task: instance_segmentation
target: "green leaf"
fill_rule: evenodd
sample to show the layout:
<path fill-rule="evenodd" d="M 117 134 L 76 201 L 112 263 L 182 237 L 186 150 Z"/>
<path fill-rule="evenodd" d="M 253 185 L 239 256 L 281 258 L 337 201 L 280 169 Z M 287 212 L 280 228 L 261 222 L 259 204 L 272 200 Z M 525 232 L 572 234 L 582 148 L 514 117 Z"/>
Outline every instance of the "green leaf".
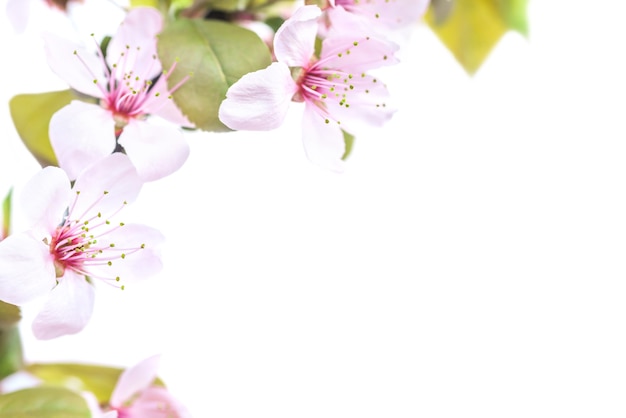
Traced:
<path fill-rule="evenodd" d="M 467 72 L 472 75 L 479 69 L 493 48 L 505 33 L 510 30 L 516 30 L 525 36 L 528 32 L 528 25 L 526 12 L 527 0 L 432 0 L 428 11 L 425 17 L 427 23 Z"/>
<path fill-rule="evenodd" d="M 435 25 L 440 25 L 447 20 L 451 13 L 453 9 L 454 4 L 454 0 L 431 0 L 429 12 L 432 20 Z"/>
<path fill-rule="evenodd" d="M 133 7 L 147 6 L 150 7 L 158 8 L 160 1 L 158 0 L 130 0 L 130 6 Z"/>
<path fill-rule="evenodd" d="M 10 233 L 11 227 L 11 219 L 12 203 L 11 205 L 12 197 L 12 189 L 10 189 L 2 204 L 3 221 L 2 222 L 2 229 L 0 232 L 0 240 L 7 237 Z"/>
<path fill-rule="evenodd" d="M 342 130 L 345 144 L 345 151 L 343 157 L 342 155 L 342 160 L 346 160 L 351 153 L 351 152 L 353 148 L 355 137 L 352 135 Z"/>
<path fill-rule="evenodd" d="M 65 387 L 78 391 L 87 391 L 91 392 L 95 395 L 99 402 L 107 402 L 110 398 L 112 392 L 123 369 L 102 366 L 75 364 L 56 363 L 54 364 L 34 364 L 28 365 L 25 369 L 48 384 Z"/>
<path fill-rule="evenodd" d="M 273 16 L 268 18 L 267 18 L 264 23 L 268 25 L 275 33 L 285 21 L 285 19 L 281 16 Z"/>
<path fill-rule="evenodd" d="M 192 6 L 194 2 L 194 0 L 172 0 L 171 3 L 171 10 L 172 8 L 175 12 L 176 11 L 187 8 Z"/>
<path fill-rule="evenodd" d="M 175 101 L 182 111 L 197 128 L 208 131 L 224 132 L 230 130 L 218 120 L 218 110 L 229 86 L 246 74 L 270 66 L 271 56 L 268 48 L 260 38 L 253 32 L 233 24 L 214 20 L 181 19 L 168 22 L 159 37 L 158 52 L 165 69 L 176 63 L 176 67 L 168 81 L 170 88 L 191 74 L 189 78 L 173 95 Z"/>
<path fill-rule="evenodd" d="M 528 33 L 527 4 L 528 0 L 495 0 L 498 10 L 506 25 L 509 29 L 514 30 L 527 37 Z"/>
<path fill-rule="evenodd" d="M 22 369 L 23 365 L 24 365 L 22 344 L 18 326 L 14 325 L 15 326 L 0 328 L 0 380 Z M 8 318 L 2 318 L 4 322 Z M 11 318 L 14 314 L 13 312 L 10 316 Z M 18 311 L 18 318 L 19 316 L 19 309 Z"/>
<path fill-rule="evenodd" d="M 227 12 L 231 12 L 240 11 L 246 10 L 249 6 L 252 0 L 212 0 L 208 2 L 211 9 L 216 10 Z"/>
<path fill-rule="evenodd" d="M 108 402 L 114 388 L 123 369 L 104 366 L 66 363 L 40 364 L 36 363 L 25 366 L 25 369 L 45 382 L 49 384 L 66 387 L 78 391 L 88 391 L 93 393 L 100 403 Z M 163 382 L 157 378 L 154 384 L 160 386 L 164 386 Z"/>
<path fill-rule="evenodd" d="M 9 102 L 9 106 L 12 119 L 18 133 L 27 148 L 40 164 L 43 167 L 51 165 L 57 165 L 56 157 L 50 144 L 48 133 L 48 128 L 49 122 L 53 114 L 73 100 L 79 98 L 70 90 L 33 94 L 23 94 L 14 96 Z"/>
<path fill-rule="evenodd" d="M 14 373 L 22 368 L 24 364 L 22 344 L 18 324 L 21 319 L 21 312 L 19 307 L 2 301 L 0 301 L 0 380 Z"/>
<path fill-rule="evenodd" d="M 161 12 L 164 16 L 169 13 L 172 2 L 172 0 L 130 0 L 130 8 L 141 7 L 151 7 L 156 9 Z"/>
<path fill-rule="evenodd" d="M 77 393 L 63 388 L 55 387 L 38 387 L 18 391 L 6 394 L 0 396 L 0 416 L 3 418 L 91 418 L 91 413 L 85 399 Z"/>
<path fill-rule="evenodd" d="M 0 301 L 0 329 L 6 329 L 10 328 L 18 323 L 21 319 L 21 313 L 19 307 L 15 306 L 15 305 Z"/>

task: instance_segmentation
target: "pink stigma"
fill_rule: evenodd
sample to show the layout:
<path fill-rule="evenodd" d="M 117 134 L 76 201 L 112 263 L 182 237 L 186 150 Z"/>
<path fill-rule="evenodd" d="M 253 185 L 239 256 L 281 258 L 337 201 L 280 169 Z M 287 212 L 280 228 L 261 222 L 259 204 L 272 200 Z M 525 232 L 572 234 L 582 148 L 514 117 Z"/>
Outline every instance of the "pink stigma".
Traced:
<path fill-rule="evenodd" d="M 140 46 L 135 47 L 127 46 L 114 63 L 109 66 L 98 43 L 94 40 L 97 46 L 98 55 L 103 68 L 104 78 L 95 75 L 81 58 L 76 51 L 74 53 L 88 70 L 101 93 L 101 106 L 110 111 L 116 122 L 116 134 L 120 133 L 123 128 L 131 119 L 139 118 L 155 113 L 172 98 L 171 94 L 183 85 L 189 77 L 186 77 L 170 89 L 166 87 L 161 91 L 155 90 L 155 83 L 161 76 L 167 81 L 176 66 L 175 61 L 167 72 L 163 71 L 158 57 L 154 54 L 150 57 L 151 61 L 139 74 L 135 70 L 136 63 L 141 57 L 142 51 Z M 161 86 L 166 86 L 164 82 Z"/>
<path fill-rule="evenodd" d="M 120 281 L 120 277 L 103 277 L 95 274 L 91 268 L 106 265 L 111 266 L 115 263 L 123 261 L 127 256 L 144 248 L 144 244 L 128 248 L 119 248 L 112 242 L 103 245 L 99 244 L 100 239 L 115 230 L 124 226 L 123 222 L 114 223 L 104 219 L 100 213 L 85 219 L 86 213 L 80 214 L 72 213 L 80 196 L 80 192 L 76 192 L 76 198 L 66 217 L 53 234 L 49 242 L 50 253 L 53 257 L 57 278 L 63 276 L 66 270 L 70 269 L 78 274 L 102 280 L 117 287 L 122 287 L 114 283 Z M 88 210 L 97 204 L 109 192 L 105 192 Z M 112 215 L 117 214 L 127 203 L 122 202 L 120 206 Z"/>

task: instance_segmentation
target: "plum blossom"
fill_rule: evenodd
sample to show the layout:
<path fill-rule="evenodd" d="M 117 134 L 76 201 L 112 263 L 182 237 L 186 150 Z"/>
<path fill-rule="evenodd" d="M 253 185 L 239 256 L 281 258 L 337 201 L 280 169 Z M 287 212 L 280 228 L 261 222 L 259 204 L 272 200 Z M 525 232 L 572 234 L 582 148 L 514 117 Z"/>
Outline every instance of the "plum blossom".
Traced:
<path fill-rule="evenodd" d="M 386 104 L 389 95 L 385 85 L 366 71 L 398 62 L 394 55 L 398 45 L 386 40 L 369 35 L 362 25 L 346 19 L 344 25 L 335 27 L 323 41 L 319 58 L 315 56 L 315 42 L 321 10 L 317 6 L 307 5 L 299 8 L 278 30 L 274 39 L 274 52 L 277 60 L 268 67 L 245 75 L 229 88 L 219 110 L 219 119 L 232 130 L 270 130 L 279 127 L 283 122 L 292 102 L 304 102 L 302 136 L 305 152 L 312 162 L 334 171 L 342 171 L 344 167 L 342 157 L 345 152 L 343 130 L 353 135 L 372 126 L 381 126 L 392 117 L 394 110 Z"/>
<path fill-rule="evenodd" d="M 181 167 L 188 157 L 189 149 L 180 126 L 193 126 L 174 103 L 171 95 L 185 80 L 168 89 L 167 80 L 176 65 L 164 72 L 157 56 L 156 45 L 156 35 L 161 31 L 163 23 L 161 14 L 152 7 L 138 7 L 131 9 L 108 44 L 105 56 L 98 45 L 96 53 L 81 45 L 52 34 L 47 34 L 45 44 L 48 62 L 52 70 L 77 91 L 97 99 L 97 104 L 75 100 L 54 114 L 49 124 L 49 137 L 60 167 L 64 169 L 72 180 L 86 166 L 115 151 L 121 151 L 127 154 L 144 181 L 156 180 L 172 173 Z"/>
<path fill-rule="evenodd" d="M 327 14 L 332 16 L 338 9 L 342 9 L 354 15 L 364 19 L 370 24 L 383 26 L 383 30 L 393 30 L 408 26 L 417 23 L 426 11 L 431 0 L 328 0 L 328 8 L 324 9 Z"/>
<path fill-rule="evenodd" d="M 103 418 L 191 418 L 186 408 L 163 387 L 154 385 L 157 374 L 158 364 L 160 359 L 160 355 L 154 355 L 127 369 L 121 374 L 113 391 L 108 405 L 102 410 L 96 407 L 93 416 Z"/>
<path fill-rule="evenodd" d="M 116 219 L 119 212 L 138 195 L 143 183 L 126 155 L 115 152 L 89 167 L 78 176 L 73 186 L 65 172 L 57 167 L 45 167 L 22 188 L 22 210 L 31 227 L 27 231 L 10 235 L 0 243 L 0 300 L 17 305 L 21 305 L 41 296 L 49 296 L 32 324 L 34 335 L 41 340 L 81 332 L 91 316 L 94 300 L 94 284 L 95 280 L 123 289 L 125 283 L 151 276 L 161 269 L 159 247 L 164 237 L 155 229 L 140 224 L 126 224 Z"/>

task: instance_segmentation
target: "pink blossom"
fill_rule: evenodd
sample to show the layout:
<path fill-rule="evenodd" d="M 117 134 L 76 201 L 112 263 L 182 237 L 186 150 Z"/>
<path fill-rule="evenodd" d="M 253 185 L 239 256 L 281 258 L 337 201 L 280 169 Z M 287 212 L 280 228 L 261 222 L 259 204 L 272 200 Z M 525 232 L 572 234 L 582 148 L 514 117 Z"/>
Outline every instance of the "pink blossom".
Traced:
<path fill-rule="evenodd" d="M 354 134 L 373 126 L 381 126 L 395 113 L 386 103 L 389 97 L 387 90 L 383 83 L 365 71 L 398 62 L 394 56 L 397 47 L 394 43 L 369 35 L 363 25 L 358 25 L 349 21 L 343 27 L 333 29 L 323 41 L 319 58 L 314 55 L 314 47 L 321 10 L 316 6 L 301 6 L 279 29 L 274 39 L 274 51 L 277 61 L 265 69 L 245 75 L 229 88 L 219 110 L 220 120 L 231 129 L 242 130 L 269 130 L 277 128 L 283 123 L 292 101 L 304 103 L 302 135 L 305 152 L 312 162 L 335 171 L 343 170 L 342 158 L 345 148 L 342 130 Z"/>
<path fill-rule="evenodd" d="M 380 25 L 389 30 L 397 29 L 417 23 L 426 11 L 431 0 L 328 0 L 329 8 L 325 11 L 330 15 L 334 14 L 337 9 L 343 9 L 353 15 L 361 17 L 373 25 Z"/>
<path fill-rule="evenodd" d="M 144 181 L 152 181 L 168 175 L 180 168 L 188 157 L 189 147 L 179 126 L 193 126 L 172 101 L 171 95 L 181 84 L 168 88 L 167 80 L 173 68 L 164 73 L 156 53 L 156 36 L 162 29 L 162 16 L 156 9 L 148 7 L 136 7 L 130 11 L 109 43 L 105 57 L 98 46 L 96 54 L 85 47 L 52 34 L 46 35 L 46 52 L 50 67 L 74 89 L 86 95 L 98 99 L 98 105 L 75 100 L 54 114 L 50 122 L 49 130 L 50 140 L 60 166 L 73 178 L 83 169 L 97 160 L 115 151 L 122 151 L 127 154 Z"/>
<path fill-rule="evenodd" d="M 156 355 L 144 360 L 122 373 L 111 396 L 109 404 L 102 417 L 111 418 L 190 418 L 189 413 L 183 405 L 169 393 L 166 388 L 154 385 L 157 373 L 160 356 Z"/>
<path fill-rule="evenodd" d="M 32 226 L 28 231 L 11 235 L 0 243 L 0 300 L 20 306 L 38 297 L 48 295 L 47 301 L 33 322 L 33 332 L 37 338 L 46 339 L 79 332 L 89 320 L 93 309 L 95 280 L 123 289 L 125 283 L 151 276 L 160 270 L 161 264 L 158 247 L 164 239 L 156 229 L 136 224 L 126 224 L 116 219 L 119 212 L 138 195 L 143 183 L 126 155 L 115 152 L 89 167 L 78 176 L 73 187 L 64 171 L 56 167 L 45 167 L 22 188 L 23 213 Z"/>

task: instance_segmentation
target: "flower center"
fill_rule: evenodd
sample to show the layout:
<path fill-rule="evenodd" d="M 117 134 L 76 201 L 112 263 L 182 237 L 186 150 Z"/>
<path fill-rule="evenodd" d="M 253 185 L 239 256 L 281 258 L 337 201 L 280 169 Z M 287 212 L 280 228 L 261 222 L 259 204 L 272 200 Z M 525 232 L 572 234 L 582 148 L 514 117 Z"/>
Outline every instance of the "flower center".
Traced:
<path fill-rule="evenodd" d="M 356 40 L 335 46 L 333 50 L 323 50 L 319 60 L 313 60 L 307 67 L 292 69 L 292 75 L 299 88 L 298 92 L 293 97 L 293 101 L 305 101 L 316 106 L 314 108 L 327 124 L 332 121 L 341 124 L 340 115 L 345 115 L 351 106 L 360 107 L 386 108 L 385 102 L 377 102 L 378 98 L 369 93 L 379 87 L 378 79 L 358 69 L 369 60 L 380 60 L 377 54 L 368 53 L 365 60 L 363 53 L 361 44 L 369 41 L 370 37 L 363 37 Z M 388 56 L 383 53 L 381 62 L 387 60 Z M 353 53 L 354 49 L 359 55 L 355 57 Z"/>
<path fill-rule="evenodd" d="M 317 109 L 324 115 L 327 124 L 329 123 L 328 102 L 332 102 L 340 106 L 349 107 L 348 98 L 349 92 L 354 89 L 353 79 L 353 75 L 344 71 L 327 68 L 321 65 L 321 61 L 317 61 L 311 65 L 308 69 L 302 69 L 298 74 L 297 84 L 299 85 L 299 90 L 294 97 L 293 101 L 305 101 L 315 104 Z"/>
<path fill-rule="evenodd" d="M 111 266 L 116 262 L 124 260 L 126 256 L 145 248 L 145 244 L 120 249 L 107 235 L 125 225 L 123 222 L 114 223 L 104 218 L 101 212 L 88 217 L 87 212 L 97 204 L 109 192 L 105 192 L 85 213 L 77 215 L 72 212 L 80 195 L 77 190 L 75 200 L 67 215 L 51 237 L 49 247 L 53 258 L 57 278 L 62 277 L 67 269 L 88 277 L 97 278 L 111 283 L 120 281 L 120 276 L 106 277 L 98 274 L 94 269 L 100 266 Z M 115 215 L 126 205 L 125 200 L 120 207 L 112 213 L 111 217 Z"/>
<path fill-rule="evenodd" d="M 52 238 L 50 245 L 50 250 L 54 258 L 55 268 L 57 277 L 61 277 L 67 268 L 80 272 L 85 257 L 90 253 L 94 258 L 97 254 L 90 251 L 90 247 L 98 242 L 92 236 L 88 239 L 85 233 L 77 234 L 77 231 L 70 226 L 65 222 L 63 225 L 57 228 L 56 233 Z"/>
<path fill-rule="evenodd" d="M 142 116 L 147 113 L 145 105 L 149 98 L 153 82 L 149 77 L 160 65 L 155 54 L 152 58 L 151 65 L 147 67 L 144 74 L 135 74 L 132 66 L 141 52 L 140 47 L 133 49 L 126 45 L 126 51 L 122 52 L 115 63 L 108 67 L 103 56 L 102 60 L 107 78 L 106 87 L 100 87 L 104 96 L 101 103 L 105 108 L 111 111 L 116 121 L 116 127 L 124 127 L 130 119 Z"/>
<path fill-rule="evenodd" d="M 165 105 L 167 101 L 172 99 L 172 94 L 188 80 L 189 76 L 185 77 L 172 88 L 167 88 L 167 81 L 176 67 L 176 60 L 168 71 L 162 71 L 160 62 L 156 54 L 147 57 L 148 52 L 144 51 L 141 46 L 132 47 L 127 45 L 114 62 L 109 58 L 110 66 L 107 61 L 98 42 L 94 39 L 102 68 L 102 73 L 104 77 L 96 75 L 75 50 L 74 53 L 89 72 L 101 93 L 100 105 L 111 113 L 115 121 L 116 136 L 120 134 L 122 130 L 132 118 L 142 118 L 156 111 Z M 141 66 L 140 72 L 136 71 Z M 137 65 L 139 61 L 143 65 Z"/>

